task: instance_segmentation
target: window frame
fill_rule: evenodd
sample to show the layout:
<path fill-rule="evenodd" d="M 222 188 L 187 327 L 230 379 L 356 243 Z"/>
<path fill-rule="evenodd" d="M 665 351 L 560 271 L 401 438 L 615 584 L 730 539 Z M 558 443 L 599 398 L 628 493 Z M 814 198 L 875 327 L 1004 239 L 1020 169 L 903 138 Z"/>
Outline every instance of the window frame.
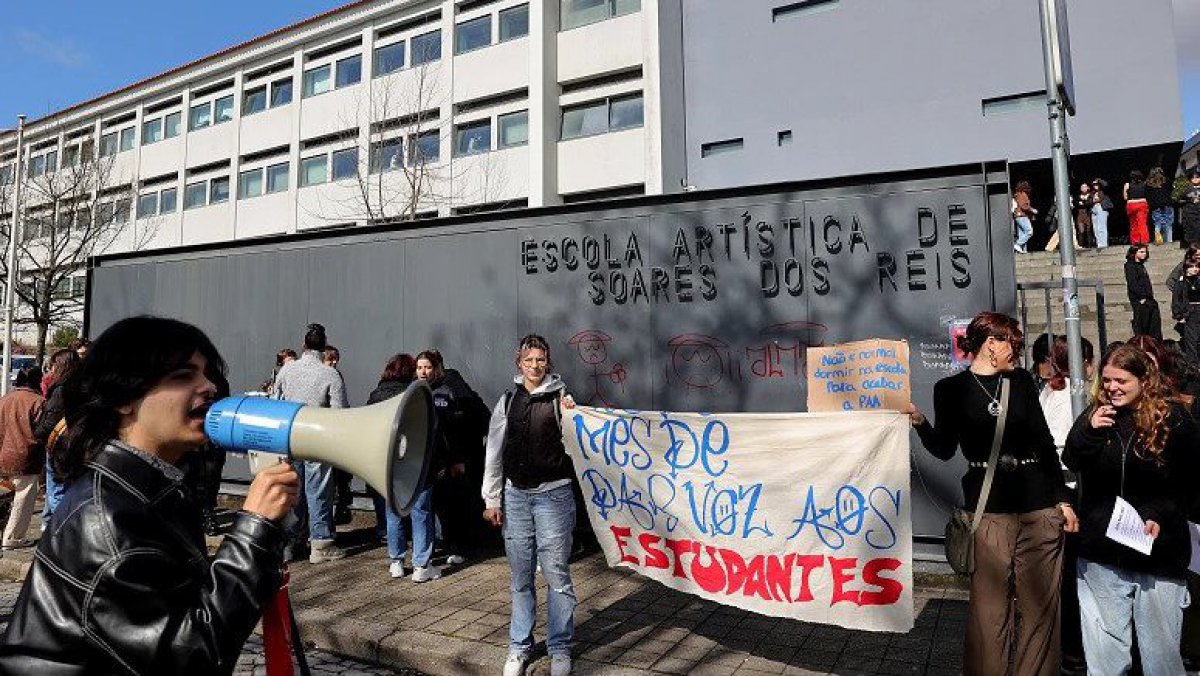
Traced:
<path fill-rule="evenodd" d="M 230 180 L 228 176 L 218 176 L 209 180 L 209 205 L 226 203 L 230 201 Z M 218 200 L 218 185 L 224 184 L 224 193 Z"/>
<path fill-rule="evenodd" d="M 157 117 L 148 120 L 144 120 L 142 124 L 142 146 L 149 145 L 165 140 L 163 121 L 163 117 Z M 157 129 L 157 137 L 148 131 L 155 128 Z"/>
<path fill-rule="evenodd" d="M 213 100 L 212 105 L 213 109 L 212 114 L 213 121 L 212 126 L 216 126 L 224 123 L 231 122 L 236 116 L 235 110 L 236 106 L 235 95 L 232 93 Z M 224 102 L 224 107 L 228 112 L 228 116 L 223 119 L 220 116 L 219 110 Z"/>
<path fill-rule="evenodd" d="M 629 3 L 631 0 L 606 0 L 602 1 L 606 9 L 605 16 L 588 20 L 578 23 L 574 23 L 569 26 L 563 21 L 571 14 L 564 9 L 564 5 L 575 0 L 559 0 L 559 32 L 564 32 L 639 12 L 642 11 L 641 0 L 633 0 L 636 4 L 636 8 L 618 8 L 623 3 Z"/>
<path fill-rule="evenodd" d="M 401 40 L 396 42 L 374 48 L 373 52 L 372 67 L 372 78 L 378 78 L 397 72 L 406 68 L 408 63 L 407 58 L 408 40 Z M 381 52 L 396 50 L 394 49 L 398 48 L 399 54 L 399 65 L 389 70 L 381 70 L 380 65 L 385 60 L 380 57 Z"/>
<path fill-rule="evenodd" d="M 351 179 L 358 175 L 359 167 L 359 150 L 358 145 L 329 152 L 330 161 L 329 176 L 329 181 L 333 182 Z M 349 173 L 339 174 L 339 160 L 344 160 L 344 158 L 352 155 L 354 161 L 349 165 L 350 169 Z M 342 164 L 342 169 L 345 169 L 347 165 Z"/>
<path fill-rule="evenodd" d="M 282 106 L 291 104 L 294 99 L 294 79 L 291 75 L 271 82 L 269 86 L 269 93 L 268 104 L 271 109 Z M 278 92 L 284 89 L 287 91 L 286 100 L 279 101 Z M 286 89 L 283 87 L 286 83 Z"/>
<path fill-rule="evenodd" d="M 625 93 L 560 107 L 559 141 L 566 141 L 645 127 L 645 98 L 644 91 Z M 565 136 L 565 126 L 568 114 L 578 110 L 594 109 L 603 106 L 605 127 L 602 131 L 594 131 L 583 133 L 581 124 L 581 134 L 569 136 Z M 631 100 L 640 98 L 642 114 L 641 123 L 636 125 L 628 125 L 617 127 L 613 127 L 613 103 Z"/>
<path fill-rule="evenodd" d="M 124 152 L 132 150 L 136 147 L 137 143 L 136 125 L 119 130 L 118 152 Z M 128 143 L 125 142 L 128 138 Z"/>
<path fill-rule="evenodd" d="M 290 162 L 284 162 L 266 166 L 264 170 L 264 195 L 274 194 L 287 191 L 290 186 Z M 282 187 L 273 187 L 275 178 L 279 175 L 272 172 L 278 170 L 281 166 L 283 169 L 283 183 Z"/>
<path fill-rule="evenodd" d="M 492 46 L 492 15 L 490 13 L 455 24 L 454 45 L 454 55 L 456 56 L 480 50 Z M 486 33 L 486 42 L 481 44 L 465 47 L 462 44 L 463 29 L 469 26 L 473 27 L 481 23 L 486 23 L 487 28 Z"/>
<path fill-rule="evenodd" d="M 492 119 L 490 117 L 454 125 L 454 138 L 453 157 L 465 157 L 487 153 L 492 151 Z M 465 138 L 464 133 L 468 131 L 468 128 L 476 128 L 474 129 L 487 128 L 488 147 L 484 149 L 472 151 L 468 150 L 461 150 L 462 140 Z"/>
<path fill-rule="evenodd" d="M 440 161 L 441 139 L 441 134 L 436 129 L 416 134 L 410 135 L 408 142 L 409 150 L 409 154 L 407 160 L 410 166 L 416 166 L 420 164 L 435 163 Z M 432 155 L 426 155 L 421 149 L 423 143 L 431 139 L 434 141 L 433 146 L 437 151 Z"/>
<path fill-rule="evenodd" d="M 330 181 L 329 174 L 329 153 L 319 154 L 301 158 L 299 167 L 297 184 L 300 188 L 325 184 Z M 307 168 L 319 166 L 322 168 L 322 176 L 320 181 L 309 181 Z M 319 165 L 314 161 L 321 160 Z"/>
<path fill-rule="evenodd" d="M 184 192 L 183 209 L 185 211 L 202 208 L 208 205 L 208 182 L 205 180 L 185 184 Z M 193 196 L 198 194 L 201 198 L 200 202 L 193 202 Z"/>
<path fill-rule="evenodd" d="M 333 89 L 341 89 L 359 84 L 362 82 L 362 53 L 340 58 L 334 62 L 334 76 Z M 342 74 L 344 69 L 348 68 L 353 61 L 355 72 L 352 80 L 343 81 Z"/>
<path fill-rule="evenodd" d="M 409 39 L 410 47 L 409 60 L 412 67 L 423 65 L 441 60 L 444 48 L 441 28 L 418 35 L 416 35 Z M 425 59 L 418 60 L 417 44 L 427 39 L 432 40 L 436 35 L 436 42 L 437 46 L 436 55 Z"/>
<path fill-rule="evenodd" d="M 333 90 L 334 74 L 333 64 L 329 63 L 311 68 L 304 71 L 302 77 L 302 98 L 309 98 L 321 95 Z M 325 73 L 324 81 L 326 89 L 318 91 L 315 88 L 318 82 L 315 78 L 315 74 L 322 71 Z"/>
<path fill-rule="evenodd" d="M 403 137 L 397 137 L 385 139 L 371 143 L 369 163 L 369 173 L 374 174 L 388 173 L 403 169 L 405 144 Z M 385 157 L 399 159 L 395 164 L 389 162 L 385 168 L 383 161 Z M 394 154 L 383 152 L 396 145 L 397 147 Z"/>
<path fill-rule="evenodd" d="M 182 110 L 169 113 L 163 116 L 163 140 L 177 137 L 181 135 L 183 127 L 182 118 Z M 175 117 L 173 125 L 169 122 Z"/>
<path fill-rule="evenodd" d="M 212 101 L 203 103 L 189 106 L 188 131 L 198 131 L 213 125 Z M 198 113 L 203 113 L 202 119 Z"/>
<path fill-rule="evenodd" d="M 238 176 L 237 195 L 238 200 L 250 199 L 262 196 L 265 188 L 264 169 L 261 167 L 239 172 Z M 257 192 L 251 194 L 246 190 L 249 184 L 246 179 L 253 177 L 257 177 Z"/>
<path fill-rule="evenodd" d="M 241 116 L 245 117 L 264 112 L 269 109 L 269 93 L 267 84 L 262 84 L 250 88 L 244 89 L 242 96 Z M 252 104 L 256 101 L 261 101 L 261 104 L 255 108 Z"/>
<path fill-rule="evenodd" d="M 529 3 L 528 3 L 499 10 L 497 18 L 497 44 L 529 36 Z M 511 35 L 505 38 L 504 31 L 504 20 L 506 16 L 512 16 L 523 11 L 525 16 L 524 25 L 525 32 L 521 34 Z"/>
<path fill-rule="evenodd" d="M 528 128 L 529 124 L 528 115 L 529 111 L 526 109 L 503 114 L 497 116 L 497 131 L 496 146 L 497 150 L 520 147 L 528 145 Z M 504 137 L 503 121 L 507 119 L 512 119 L 518 116 L 524 116 L 525 138 L 521 143 L 505 144 Z"/>
<path fill-rule="evenodd" d="M 99 157 L 106 157 L 114 155 L 118 152 L 118 133 L 115 131 L 100 135 L 99 146 Z"/>
<path fill-rule="evenodd" d="M 159 211 L 159 202 L 160 196 L 158 190 L 139 194 L 137 200 L 135 218 L 140 220 L 152 217 L 158 215 Z M 146 200 L 152 198 L 153 202 L 153 208 L 148 211 L 143 209 Z"/>
<path fill-rule="evenodd" d="M 159 214 L 174 213 L 178 210 L 178 201 L 177 188 L 171 187 L 162 189 L 159 196 Z M 165 196 L 170 195 L 171 205 L 169 209 L 165 206 L 167 200 Z"/>

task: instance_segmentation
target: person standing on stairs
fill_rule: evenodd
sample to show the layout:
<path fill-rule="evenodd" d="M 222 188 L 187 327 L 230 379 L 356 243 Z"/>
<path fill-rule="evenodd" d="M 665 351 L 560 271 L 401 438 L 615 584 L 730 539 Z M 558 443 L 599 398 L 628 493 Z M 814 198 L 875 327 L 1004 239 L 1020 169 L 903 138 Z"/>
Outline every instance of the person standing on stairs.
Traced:
<path fill-rule="evenodd" d="M 1185 273 L 1174 287 L 1172 302 L 1172 317 L 1178 322 L 1183 323 L 1182 340 L 1184 352 L 1193 359 L 1200 358 L 1200 261 L 1190 259 L 1186 262 Z"/>
<path fill-rule="evenodd" d="M 1133 312 L 1132 330 L 1134 335 L 1148 335 L 1162 341 L 1161 317 L 1157 302 L 1154 297 L 1153 288 L 1149 275 L 1145 268 L 1145 262 L 1149 257 L 1149 248 L 1144 244 L 1135 244 L 1129 248 L 1124 266 L 1128 295 Z"/>

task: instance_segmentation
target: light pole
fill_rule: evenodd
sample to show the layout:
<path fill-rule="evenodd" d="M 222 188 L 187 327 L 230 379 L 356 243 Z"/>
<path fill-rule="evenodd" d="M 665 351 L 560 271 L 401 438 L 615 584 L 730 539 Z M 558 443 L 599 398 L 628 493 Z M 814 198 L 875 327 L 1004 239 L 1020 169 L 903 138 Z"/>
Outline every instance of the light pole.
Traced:
<path fill-rule="evenodd" d="M 14 167 L 14 195 L 11 221 L 9 231 L 7 257 L 7 275 L 4 298 L 4 326 L 3 375 L 0 379 L 0 393 L 6 394 L 9 388 L 12 360 L 13 321 L 15 296 L 15 286 L 19 278 L 17 267 L 17 236 L 20 231 L 21 215 L 21 192 L 23 173 L 22 159 L 23 155 L 23 140 L 25 116 L 21 114 L 18 119 L 16 150 L 16 161 Z"/>
<path fill-rule="evenodd" d="M 1070 375 L 1070 387 L 1073 416 L 1081 415 L 1086 404 L 1081 338 L 1081 330 L 1068 170 L 1069 144 L 1066 128 L 1066 117 L 1072 89 L 1066 26 L 1065 5 L 1059 0 L 1040 0 L 1040 10 L 1048 113 L 1051 141 L 1051 153 L 1057 212 L 1064 313 Z"/>

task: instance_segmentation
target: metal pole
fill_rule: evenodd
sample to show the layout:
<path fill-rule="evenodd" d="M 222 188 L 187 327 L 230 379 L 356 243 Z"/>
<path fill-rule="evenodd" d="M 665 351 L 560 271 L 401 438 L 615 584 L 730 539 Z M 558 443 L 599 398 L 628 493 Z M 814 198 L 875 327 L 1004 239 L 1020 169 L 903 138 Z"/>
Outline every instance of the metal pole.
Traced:
<path fill-rule="evenodd" d="M 9 231 L 7 258 L 7 275 L 4 298 L 4 326 L 3 375 L 0 379 L 0 393 L 6 394 L 9 387 L 12 359 L 13 321 L 15 297 L 15 286 L 18 282 L 19 277 L 17 269 L 17 239 L 21 224 L 21 193 L 22 179 L 24 174 L 22 165 L 25 116 L 21 114 L 18 119 L 16 150 L 16 161 L 14 167 L 14 195 L 11 221 Z"/>
<path fill-rule="evenodd" d="M 1051 19 L 1056 11 L 1054 0 L 1040 0 L 1040 10 L 1048 113 L 1051 141 L 1051 152 L 1057 211 L 1065 328 L 1068 349 L 1072 411 L 1075 416 L 1081 415 L 1086 405 L 1086 394 L 1081 343 L 1081 330 L 1071 210 L 1071 202 L 1068 169 L 1069 148 L 1066 127 L 1066 112 L 1057 80 L 1054 60 L 1058 51 L 1058 36 Z"/>

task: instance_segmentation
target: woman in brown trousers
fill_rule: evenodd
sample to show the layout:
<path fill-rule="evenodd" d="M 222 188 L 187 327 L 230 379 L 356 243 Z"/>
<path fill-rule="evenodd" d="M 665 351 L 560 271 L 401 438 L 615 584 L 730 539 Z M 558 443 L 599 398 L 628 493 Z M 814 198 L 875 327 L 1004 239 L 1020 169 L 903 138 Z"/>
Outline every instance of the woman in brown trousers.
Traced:
<path fill-rule="evenodd" d="M 1016 320 L 1001 313 L 984 312 L 973 319 L 958 346 L 973 358 L 968 369 L 936 382 L 934 394 L 935 427 L 913 404 L 907 410 L 925 448 L 941 460 L 950 460 L 960 448 L 970 467 L 962 481 L 966 510 L 976 510 L 1002 405 L 1002 382 L 1009 382 L 1006 422 L 993 482 L 974 541 L 976 569 L 972 576 L 964 655 L 964 674 L 974 675 L 1058 676 L 1060 665 L 1060 587 L 1064 531 L 1075 532 L 1079 526 L 1062 474 L 1058 454 L 1039 402 L 1038 391 L 1029 373 L 1014 366 L 1024 338 Z"/>

